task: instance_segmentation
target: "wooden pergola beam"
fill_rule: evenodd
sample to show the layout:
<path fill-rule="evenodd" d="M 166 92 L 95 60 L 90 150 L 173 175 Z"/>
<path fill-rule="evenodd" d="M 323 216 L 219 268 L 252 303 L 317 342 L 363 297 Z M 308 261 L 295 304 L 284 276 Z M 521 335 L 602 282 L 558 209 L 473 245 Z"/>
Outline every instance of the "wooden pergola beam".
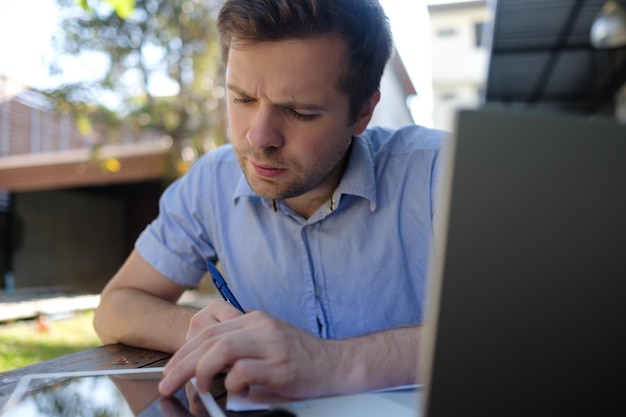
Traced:
<path fill-rule="evenodd" d="M 37 191 L 73 187 L 80 187 L 121 183 L 141 181 L 162 178 L 167 174 L 169 149 L 163 147 L 158 143 L 138 143 L 140 144 L 115 145 L 104 147 L 98 154 L 98 160 L 93 161 L 92 152 L 88 149 L 10 156 L 0 158 L 0 189 L 12 192 Z M 108 158 L 116 158 L 120 164 L 120 169 L 116 172 L 109 172 L 103 169 L 100 162 Z"/>

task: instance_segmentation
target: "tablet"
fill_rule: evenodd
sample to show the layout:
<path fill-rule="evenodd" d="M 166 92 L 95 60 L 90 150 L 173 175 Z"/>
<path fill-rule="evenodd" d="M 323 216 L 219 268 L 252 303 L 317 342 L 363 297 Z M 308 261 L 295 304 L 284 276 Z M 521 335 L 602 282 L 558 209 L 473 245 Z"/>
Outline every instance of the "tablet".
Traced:
<path fill-rule="evenodd" d="M 137 369 L 52 373 L 27 375 L 21 378 L 11 396 L 0 414 L 1 417 L 50 417 L 59 416 L 112 417 L 211 416 L 225 416 L 210 393 L 199 395 L 191 383 L 171 397 L 163 397 L 158 392 L 158 384 L 163 376 L 163 368 L 143 368 Z"/>

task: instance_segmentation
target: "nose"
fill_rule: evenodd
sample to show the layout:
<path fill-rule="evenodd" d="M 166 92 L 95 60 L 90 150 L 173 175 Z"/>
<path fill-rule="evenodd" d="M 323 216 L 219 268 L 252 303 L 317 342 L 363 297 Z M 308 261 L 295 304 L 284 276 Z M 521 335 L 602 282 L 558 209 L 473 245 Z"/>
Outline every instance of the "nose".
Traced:
<path fill-rule="evenodd" d="M 283 139 L 280 127 L 281 123 L 280 116 L 275 108 L 268 106 L 261 106 L 257 108 L 247 133 L 247 138 L 250 145 L 256 149 L 263 149 L 271 147 L 279 148 L 282 145 Z"/>

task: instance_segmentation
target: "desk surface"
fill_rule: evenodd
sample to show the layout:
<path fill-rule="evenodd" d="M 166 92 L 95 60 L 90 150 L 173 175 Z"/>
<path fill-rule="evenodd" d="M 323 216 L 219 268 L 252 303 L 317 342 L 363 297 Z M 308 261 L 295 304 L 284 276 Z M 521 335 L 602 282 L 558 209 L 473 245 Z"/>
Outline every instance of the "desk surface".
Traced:
<path fill-rule="evenodd" d="M 116 369 L 126 369 L 164 366 L 172 354 L 137 348 L 117 344 L 102 346 L 77 352 L 39 363 L 9 371 L 0 374 L 0 409 L 3 408 L 21 377 L 28 374 L 54 372 L 86 371 Z M 225 393 L 223 386 L 223 378 L 216 378 L 212 392 L 217 398 L 216 392 Z M 220 394 L 216 401 L 224 408 L 226 396 Z M 256 413 L 248 413 L 244 415 L 252 417 L 263 414 L 262 412 Z M 227 416 L 238 416 L 240 413 L 227 412 Z"/>
<path fill-rule="evenodd" d="M 28 374 L 54 372 L 87 371 L 113 369 L 125 369 L 164 366 L 171 354 L 121 345 L 107 345 L 77 352 L 39 363 L 9 371 L 0 374 L 0 409 L 4 406 L 21 377 Z M 125 364 L 118 364 L 123 356 L 127 359 Z"/>

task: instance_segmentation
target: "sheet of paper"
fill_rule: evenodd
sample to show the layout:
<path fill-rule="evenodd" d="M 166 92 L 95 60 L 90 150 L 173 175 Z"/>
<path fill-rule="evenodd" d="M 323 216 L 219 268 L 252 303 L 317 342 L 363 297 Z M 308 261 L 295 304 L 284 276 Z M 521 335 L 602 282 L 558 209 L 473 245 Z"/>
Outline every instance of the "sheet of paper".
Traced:
<path fill-rule="evenodd" d="M 313 401 L 317 401 L 316 399 L 310 400 L 295 401 L 279 395 L 259 386 L 252 386 L 247 396 L 243 397 L 239 395 L 230 393 L 228 395 L 226 408 L 231 411 L 251 411 L 266 410 L 273 406 L 281 404 L 288 404 L 290 408 L 296 409 L 299 408 L 307 408 Z M 389 387 L 368 392 L 369 394 L 401 391 L 413 391 L 422 385 L 412 384 L 410 385 L 405 385 Z M 354 394 L 358 396 L 362 394 Z"/>
<path fill-rule="evenodd" d="M 421 390 L 412 389 L 397 391 L 358 394 L 323 398 L 292 403 L 281 404 L 278 408 L 286 409 L 300 417 L 344 417 L 348 416 L 371 417 L 391 416 L 396 417 L 419 417 L 421 408 Z"/>

